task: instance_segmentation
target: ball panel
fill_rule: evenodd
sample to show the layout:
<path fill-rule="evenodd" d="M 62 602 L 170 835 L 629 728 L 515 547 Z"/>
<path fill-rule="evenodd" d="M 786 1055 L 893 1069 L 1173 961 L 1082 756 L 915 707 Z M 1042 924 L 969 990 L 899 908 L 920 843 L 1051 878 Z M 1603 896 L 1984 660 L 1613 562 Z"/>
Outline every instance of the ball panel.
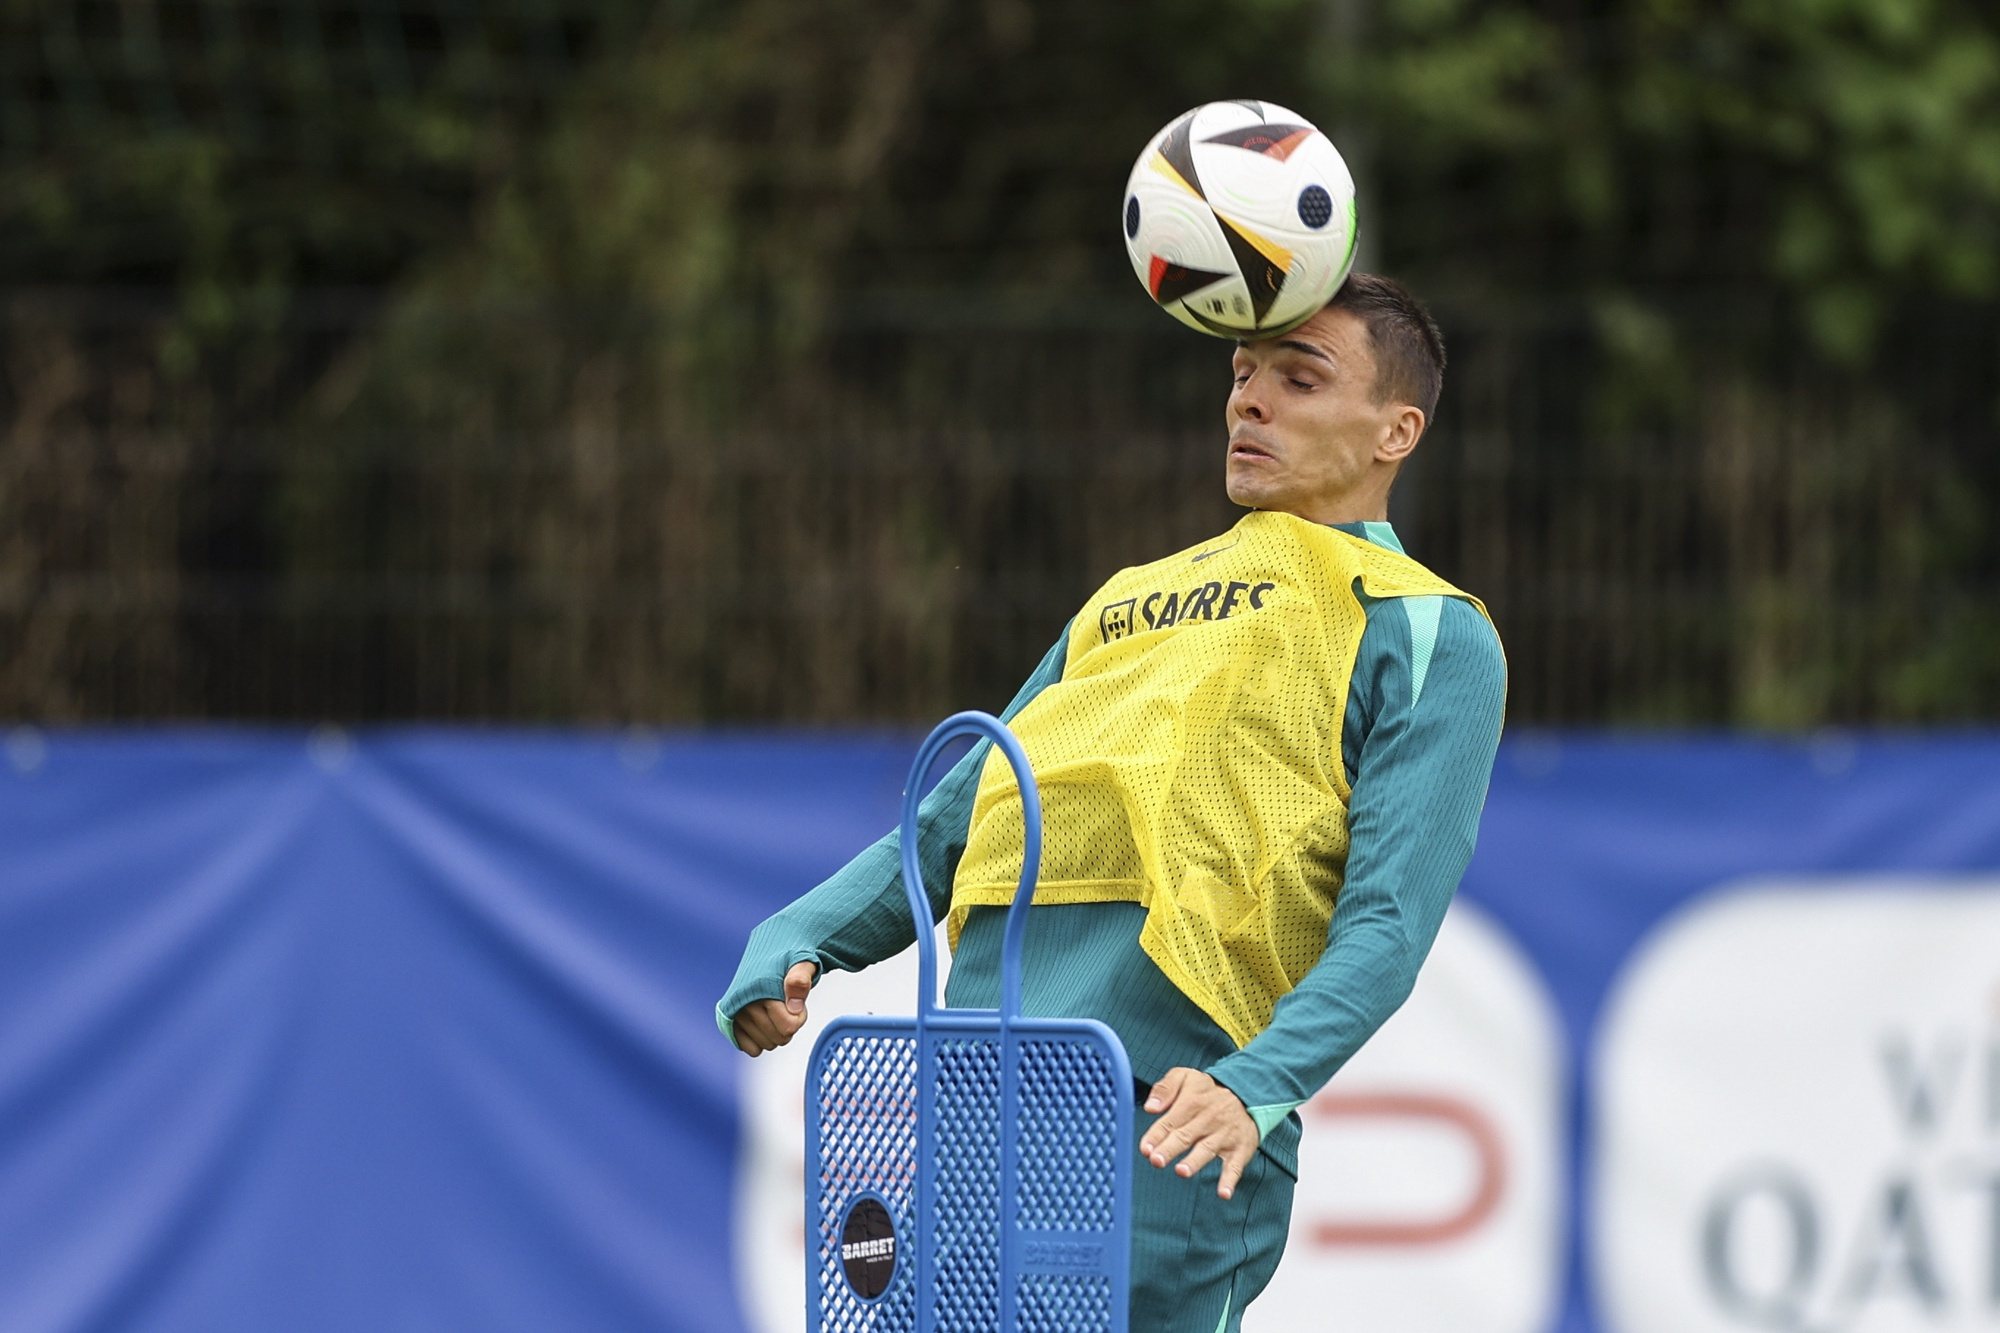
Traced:
<path fill-rule="evenodd" d="M 1338 213 L 1343 202 L 1353 197 L 1352 181 L 1343 164 L 1329 163 L 1316 148 L 1327 143 L 1316 132 L 1303 151 L 1286 160 L 1230 148 L 1217 148 L 1196 156 L 1195 164 L 1204 179 L 1207 200 L 1221 212 L 1261 226 L 1298 226 L 1297 199 L 1302 190 L 1315 185 L 1324 191 Z"/>
<path fill-rule="evenodd" d="M 1256 327 L 1254 310 L 1242 278 L 1232 274 L 1222 282 L 1175 302 L 1161 306 L 1185 324 L 1205 332 L 1233 339 L 1252 335 Z"/>
<path fill-rule="evenodd" d="M 1293 256 L 1289 250 L 1272 244 L 1269 240 L 1224 218 L 1223 232 L 1248 290 L 1255 322 L 1261 322 L 1285 286 L 1292 267 Z"/>
<path fill-rule="evenodd" d="M 1154 256 L 1149 267 L 1149 288 L 1155 300 L 1163 305 L 1174 303 L 1222 282 L 1230 280 L 1233 275 L 1226 272 L 1190 269 Z"/>
<path fill-rule="evenodd" d="M 1232 253 L 1222 234 L 1222 226 L 1208 205 L 1155 176 L 1135 182 L 1129 196 L 1138 199 L 1140 218 L 1138 231 L 1127 240 L 1128 253 L 1141 282 L 1149 282 L 1150 266 L 1155 257 L 1187 268 L 1226 272 L 1235 272 Z"/>
<path fill-rule="evenodd" d="M 1205 197 L 1205 189 L 1191 151 L 1190 125 L 1194 117 L 1190 113 L 1169 126 L 1161 137 L 1149 164 L 1158 170 L 1176 180 L 1198 197 Z"/>
<path fill-rule="evenodd" d="M 1345 235 L 1345 246 L 1337 250 L 1330 245 L 1315 244 L 1311 235 L 1296 235 L 1297 258 L 1280 297 L 1273 302 L 1259 326 L 1258 336 L 1271 336 L 1303 322 L 1323 307 L 1346 279 L 1352 267 L 1358 235 L 1354 221 L 1353 204 L 1350 200 L 1342 218 L 1338 218 L 1323 232 Z"/>
<path fill-rule="evenodd" d="M 1316 131 L 1310 126 L 1287 122 L 1264 122 L 1253 125 L 1242 126 L 1204 137 L 1201 141 L 1204 145 L 1221 145 L 1274 158 L 1282 162 Z"/>

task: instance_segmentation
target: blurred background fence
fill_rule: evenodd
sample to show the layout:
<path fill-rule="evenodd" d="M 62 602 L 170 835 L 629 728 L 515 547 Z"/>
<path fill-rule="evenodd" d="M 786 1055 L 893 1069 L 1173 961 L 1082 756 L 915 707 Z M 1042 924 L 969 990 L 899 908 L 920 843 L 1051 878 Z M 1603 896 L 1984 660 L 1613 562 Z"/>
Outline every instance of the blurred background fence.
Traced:
<path fill-rule="evenodd" d="M 1509 644 L 1516 721 L 1784 727 L 2000 717 L 2000 388 L 1992 236 L 2000 233 L 2000 62 L 1992 18 L 1943 6 L 1772 4 L 1732 22 L 1633 3 L 1574 13 L 1526 4 L 1261 3 L 1220 22 L 1212 7 L 1161 3 L 1142 26 L 1120 8 L 1029 3 L 639 4 L 627 0 L 11 3 L 0 23 L 0 716 L 56 722 L 190 718 L 649 722 L 914 720 L 1005 700 L 1084 596 L 1115 568 L 1200 539 L 1232 520 L 1219 486 L 1226 351 L 1143 308 L 1112 230 L 1125 168 L 1147 133 L 1184 105 L 1245 87 L 1315 114 L 1359 168 L 1368 266 L 1403 275 L 1440 313 L 1453 354 L 1441 419 L 1399 488 L 1393 514 L 1412 553 L 1486 598 Z"/>
<path fill-rule="evenodd" d="M 429 335 L 443 341 L 510 336 L 569 360 L 574 384 L 559 429 L 511 426 L 508 381 L 460 385 L 465 421 L 436 431 L 334 422 L 291 434 L 254 423 L 212 432 L 80 418 L 92 406 L 167 392 L 144 375 L 90 389 L 82 355 L 27 380 L 78 399 L 53 405 L 18 399 L 0 482 L 0 642 L 8 643 L 0 713 L 50 719 L 192 717 L 646 721 L 920 719 L 968 702 L 997 707 L 1102 576 L 1215 532 L 1232 520 L 1219 486 L 1225 351 L 1172 329 L 896 319 L 839 330 L 811 367 L 746 364 L 633 421 L 624 364 L 563 346 L 562 328 L 595 316 L 535 307 L 441 313 Z M 1571 319 L 1527 320 L 1447 310 L 1457 361 L 1441 423 L 1399 488 L 1396 514 L 1410 548 L 1485 597 L 1508 636 L 1516 717 L 1542 721 L 1814 723 L 1988 716 L 2000 697 L 2000 610 L 1990 518 L 2000 494 L 1992 452 L 1939 448 L 1949 431 L 1980 439 L 1987 425 L 1950 395 L 1995 363 L 1992 331 L 1929 330 L 1909 345 L 1908 395 L 1892 399 L 1802 364 L 1774 385 L 1728 372 L 1748 320 L 1714 315 L 1715 373 L 1655 417 L 1596 424 L 1590 331 Z M 70 317 L 113 342 L 143 336 L 138 312 L 86 301 Z M 336 342 L 358 337 L 351 314 L 332 313 Z M 38 317 L 19 299 L 13 329 Z"/>

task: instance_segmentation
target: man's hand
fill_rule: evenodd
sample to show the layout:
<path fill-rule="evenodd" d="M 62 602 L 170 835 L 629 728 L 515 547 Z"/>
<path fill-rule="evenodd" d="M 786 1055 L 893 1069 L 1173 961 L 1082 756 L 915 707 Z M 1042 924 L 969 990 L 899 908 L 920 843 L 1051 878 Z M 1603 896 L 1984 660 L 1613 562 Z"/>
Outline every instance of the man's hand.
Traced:
<path fill-rule="evenodd" d="M 762 1000 L 747 1004 L 733 1016 L 733 1030 L 736 1043 L 745 1053 L 753 1057 L 788 1043 L 807 1021 L 806 1002 L 818 968 L 812 961 L 802 961 L 789 968 L 783 981 L 784 1001 Z"/>
<path fill-rule="evenodd" d="M 1261 1136 L 1239 1097 L 1205 1073 L 1191 1068 L 1175 1067 L 1154 1084 L 1144 1108 L 1146 1112 L 1166 1112 L 1142 1135 L 1141 1154 L 1156 1168 L 1164 1168 L 1174 1156 L 1187 1153 L 1175 1167 L 1178 1176 L 1190 1178 L 1218 1156 L 1223 1162 L 1217 1196 L 1227 1201 L 1258 1147 Z"/>

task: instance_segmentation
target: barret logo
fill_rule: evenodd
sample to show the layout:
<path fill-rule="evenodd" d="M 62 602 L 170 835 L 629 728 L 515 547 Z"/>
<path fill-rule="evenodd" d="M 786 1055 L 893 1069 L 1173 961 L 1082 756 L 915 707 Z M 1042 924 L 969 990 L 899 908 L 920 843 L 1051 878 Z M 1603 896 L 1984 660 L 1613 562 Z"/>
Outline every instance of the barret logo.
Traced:
<path fill-rule="evenodd" d="M 893 1236 L 876 1239 L 845 1242 L 840 1249 L 843 1261 L 876 1258 L 893 1255 L 895 1244 Z"/>
<path fill-rule="evenodd" d="M 877 1300 L 887 1289 L 897 1267 L 897 1243 L 893 1222 L 883 1201 L 876 1196 L 864 1194 L 857 1199 L 846 1215 L 842 1227 L 840 1251 L 843 1273 L 856 1295 L 865 1301 Z"/>
<path fill-rule="evenodd" d="M 1104 1246 L 1092 1243 L 1056 1240 L 1028 1240 L 1024 1260 L 1029 1268 L 1091 1272 L 1103 1266 Z"/>

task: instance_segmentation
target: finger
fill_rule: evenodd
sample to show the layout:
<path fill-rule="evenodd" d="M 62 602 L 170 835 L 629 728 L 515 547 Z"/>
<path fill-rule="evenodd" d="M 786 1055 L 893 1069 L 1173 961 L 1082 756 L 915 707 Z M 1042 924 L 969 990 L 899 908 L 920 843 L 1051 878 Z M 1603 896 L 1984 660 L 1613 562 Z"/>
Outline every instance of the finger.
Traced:
<path fill-rule="evenodd" d="M 772 1044 L 778 1034 L 778 1020 L 784 1012 L 776 1001 L 762 1000 L 745 1007 L 753 1029 L 766 1045 Z"/>
<path fill-rule="evenodd" d="M 1179 1095 L 1182 1084 L 1189 1071 L 1185 1068 L 1177 1067 L 1167 1071 L 1152 1087 L 1144 1109 L 1149 1112 L 1165 1111 L 1171 1108 Z"/>
<path fill-rule="evenodd" d="M 1141 1137 L 1140 1148 L 1141 1154 L 1156 1166 L 1165 1164 L 1160 1159 L 1159 1149 L 1162 1142 L 1171 1131 L 1172 1127 L 1167 1123 L 1168 1117 L 1163 1115 L 1144 1131 Z"/>
<path fill-rule="evenodd" d="M 1230 1199 L 1243 1173 L 1256 1151 L 1254 1145 L 1233 1149 L 1225 1155 L 1224 1165 L 1218 1187 L 1218 1196 L 1224 1200 Z"/>
<path fill-rule="evenodd" d="M 1143 1147 L 1149 1155 L 1164 1148 L 1166 1140 L 1172 1135 L 1185 1129 L 1197 1120 L 1200 1109 L 1198 1099 L 1180 1095 L 1175 1103 L 1159 1116 L 1145 1132 Z"/>
<path fill-rule="evenodd" d="M 802 1010 L 794 1015 L 786 1006 L 771 1001 L 766 1013 L 771 1024 L 777 1046 L 787 1044 L 805 1027 L 806 1015 Z"/>
<path fill-rule="evenodd" d="M 746 1006 L 737 1015 L 736 1022 L 740 1028 L 747 1031 L 760 1049 L 769 1049 L 776 1045 L 776 1032 L 767 1009 L 769 1001 L 759 1001 Z"/>
<path fill-rule="evenodd" d="M 1148 1134 L 1142 1150 L 1155 1167 L 1165 1167 L 1169 1161 L 1194 1143 L 1198 1136 L 1189 1124 L 1170 1126 L 1165 1123 L 1167 1118 L 1163 1117 Z"/>
<path fill-rule="evenodd" d="M 1175 1167 L 1176 1173 L 1183 1178 L 1191 1178 L 1218 1156 L 1215 1139 L 1211 1136 L 1199 1139 Z"/>

